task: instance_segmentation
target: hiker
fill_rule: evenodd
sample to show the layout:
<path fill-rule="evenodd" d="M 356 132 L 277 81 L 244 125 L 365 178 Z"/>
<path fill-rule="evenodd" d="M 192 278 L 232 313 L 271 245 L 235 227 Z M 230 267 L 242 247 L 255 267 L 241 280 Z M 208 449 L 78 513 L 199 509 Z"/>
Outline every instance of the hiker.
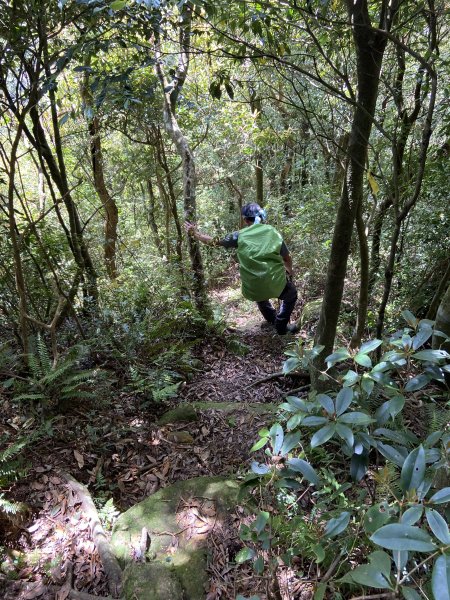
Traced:
<path fill-rule="evenodd" d="M 292 279 L 293 272 L 291 255 L 279 232 L 271 226 L 266 224 L 266 211 L 256 203 L 250 203 L 243 206 L 241 213 L 246 226 L 242 229 L 227 235 L 222 239 L 213 238 L 206 234 L 201 233 L 194 224 L 186 222 L 185 226 L 188 233 L 204 244 L 229 248 L 237 248 L 237 256 L 239 262 L 243 297 L 256 302 L 266 322 L 275 328 L 278 334 L 283 335 L 288 332 L 295 333 L 298 329 L 295 324 L 289 324 L 290 317 L 297 299 L 297 291 Z M 280 307 L 277 313 L 269 299 L 277 297 L 280 301 Z"/>

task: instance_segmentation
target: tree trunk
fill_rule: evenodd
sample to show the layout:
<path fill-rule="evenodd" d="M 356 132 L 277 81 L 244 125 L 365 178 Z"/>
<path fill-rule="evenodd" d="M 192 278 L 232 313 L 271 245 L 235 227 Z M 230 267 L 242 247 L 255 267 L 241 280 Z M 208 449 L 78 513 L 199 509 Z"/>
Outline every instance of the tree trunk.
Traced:
<path fill-rule="evenodd" d="M 351 348 L 357 348 L 361 343 L 367 319 L 369 277 L 369 252 L 366 232 L 362 212 L 362 205 L 360 204 L 357 211 L 356 222 L 359 243 L 360 263 L 360 284 L 357 317 L 357 322 L 350 344 Z"/>
<path fill-rule="evenodd" d="M 443 332 L 450 339 L 450 285 L 449 285 L 441 301 L 437 312 L 435 324 L 435 330 Z M 450 340 L 446 341 L 442 336 L 433 335 L 432 344 L 434 349 L 440 348 L 445 350 L 450 353 Z"/>
<path fill-rule="evenodd" d="M 94 115 L 93 108 L 93 100 L 89 85 L 89 73 L 85 72 L 80 86 L 84 109 L 88 125 L 90 140 L 90 150 L 95 189 L 104 209 L 104 258 L 106 271 L 110 279 L 113 280 L 118 276 L 117 268 L 116 253 L 118 218 L 118 209 L 106 186 L 104 174 L 102 149 L 100 133 L 100 122 L 98 116 Z"/>
<path fill-rule="evenodd" d="M 377 98 L 380 72 L 383 56 L 386 45 L 386 37 L 381 27 L 389 28 L 395 9 L 392 2 L 390 10 L 386 8 L 387 3 L 383 2 L 383 15 L 379 29 L 373 29 L 370 19 L 367 0 L 347 0 L 349 15 L 352 24 L 357 64 L 357 103 L 354 109 L 348 147 L 346 174 L 336 219 L 328 268 L 323 301 L 315 341 L 319 345 L 323 345 L 324 349 L 316 361 L 312 373 L 313 381 L 317 382 L 316 369 L 323 370 L 325 357 L 332 351 L 335 338 L 354 223 L 358 208 L 362 201 L 363 193 L 365 163 Z"/>
<path fill-rule="evenodd" d="M 254 155 L 255 189 L 255 201 L 262 207 L 264 202 L 263 179 L 263 164 L 261 152 L 257 150 Z M 249 85 L 250 99 L 250 105 L 255 122 L 258 128 L 261 114 L 261 99 L 257 97 L 256 91 Z"/>
<path fill-rule="evenodd" d="M 163 71 L 159 41 L 156 50 L 156 70 L 164 95 L 164 103 L 163 118 L 166 131 L 175 145 L 182 160 L 183 172 L 184 215 L 186 220 L 196 222 L 196 182 L 195 161 L 193 153 L 187 140 L 180 129 L 175 113 L 178 97 L 186 78 L 189 64 L 189 51 L 192 11 L 191 3 L 185 3 L 181 10 L 179 63 L 173 80 L 170 84 Z M 193 275 L 193 293 L 196 306 L 201 314 L 209 316 L 210 311 L 206 295 L 205 279 L 202 258 L 198 241 L 192 236 L 187 236 L 191 264 Z"/>
<path fill-rule="evenodd" d="M 148 223 L 152 231 L 154 243 L 161 258 L 164 253 L 163 249 L 163 245 L 160 237 L 158 227 L 156 222 L 155 213 L 156 208 L 155 201 L 155 197 L 152 182 L 150 176 L 147 180 L 147 187 L 149 202 L 147 213 L 147 217 Z"/>
<path fill-rule="evenodd" d="M 450 260 L 444 273 L 444 274 L 434 295 L 429 308 L 427 312 L 426 318 L 428 319 L 435 320 L 440 303 L 444 293 L 449 283 L 450 279 Z"/>

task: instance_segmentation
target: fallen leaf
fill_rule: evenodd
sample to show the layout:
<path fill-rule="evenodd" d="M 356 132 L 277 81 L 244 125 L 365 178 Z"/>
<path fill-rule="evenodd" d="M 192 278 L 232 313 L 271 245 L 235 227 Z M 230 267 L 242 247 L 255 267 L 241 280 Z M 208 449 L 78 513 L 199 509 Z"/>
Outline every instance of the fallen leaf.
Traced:
<path fill-rule="evenodd" d="M 73 451 L 73 452 L 79 468 L 82 469 L 84 465 L 84 459 L 82 455 L 76 450 Z"/>

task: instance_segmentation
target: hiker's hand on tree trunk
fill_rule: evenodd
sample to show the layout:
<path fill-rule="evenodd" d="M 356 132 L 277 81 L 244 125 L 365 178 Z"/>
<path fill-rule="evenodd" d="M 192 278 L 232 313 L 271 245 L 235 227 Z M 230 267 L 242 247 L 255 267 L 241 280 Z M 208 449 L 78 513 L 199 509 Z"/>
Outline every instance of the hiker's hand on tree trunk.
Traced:
<path fill-rule="evenodd" d="M 197 237 L 197 230 L 196 225 L 187 221 L 186 220 L 184 224 L 185 228 L 185 229 L 188 235 L 195 237 Z"/>

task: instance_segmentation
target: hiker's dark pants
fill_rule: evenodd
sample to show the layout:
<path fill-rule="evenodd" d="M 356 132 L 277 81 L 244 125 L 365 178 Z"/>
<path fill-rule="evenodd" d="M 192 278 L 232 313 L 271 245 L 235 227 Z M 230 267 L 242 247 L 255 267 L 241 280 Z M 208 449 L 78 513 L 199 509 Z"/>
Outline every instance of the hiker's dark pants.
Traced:
<path fill-rule="evenodd" d="M 279 297 L 281 302 L 278 314 L 269 300 L 257 302 L 258 308 L 267 322 L 274 324 L 277 333 L 282 334 L 286 333 L 288 323 L 298 297 L 296 288 L 291 280 L 287 280 L 286 285 Z"/>

